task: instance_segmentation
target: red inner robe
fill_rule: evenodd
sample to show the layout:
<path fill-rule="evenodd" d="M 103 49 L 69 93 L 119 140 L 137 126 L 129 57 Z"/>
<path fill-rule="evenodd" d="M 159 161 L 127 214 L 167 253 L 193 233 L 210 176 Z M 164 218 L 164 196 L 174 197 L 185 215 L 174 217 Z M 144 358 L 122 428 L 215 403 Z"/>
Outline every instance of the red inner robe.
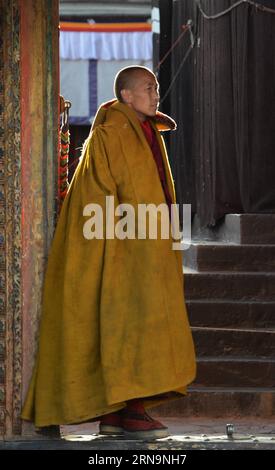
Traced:
<path fill-rule="evenodd" d="M 160 148 L 158 143 L 156 135 L 148 120 L 144 120 L 146 121 L 140 122 L 145 135 L 148 142 L 150 146 L 154 159 L 156 163 L 160 179 L 164 193 L 165 197 L 169 210 L 170 215 L 172 201 L 169 190 L 166 178 L 165 171 Z"/>

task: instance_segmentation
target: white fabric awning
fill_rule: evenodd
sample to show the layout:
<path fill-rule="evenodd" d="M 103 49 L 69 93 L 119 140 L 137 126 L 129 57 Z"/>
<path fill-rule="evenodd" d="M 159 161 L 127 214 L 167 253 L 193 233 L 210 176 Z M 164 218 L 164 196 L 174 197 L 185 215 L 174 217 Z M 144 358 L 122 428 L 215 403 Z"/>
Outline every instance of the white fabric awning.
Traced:
<path fill-rule="evenodd" d="M 79 60 L 88 60 L 92 59 L 99 60 L 151 60 L 153 52 L 152 49 L 152 31 L 124 32 L 86 32 L 64 31 L 60 30 L 60 56 L 62 59 Z"/>

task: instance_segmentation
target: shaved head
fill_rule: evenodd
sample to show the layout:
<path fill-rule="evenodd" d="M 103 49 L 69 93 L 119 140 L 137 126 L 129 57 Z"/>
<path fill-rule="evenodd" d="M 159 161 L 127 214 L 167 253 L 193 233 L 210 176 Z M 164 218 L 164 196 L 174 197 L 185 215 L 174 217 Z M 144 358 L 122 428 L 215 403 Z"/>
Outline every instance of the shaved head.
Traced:
<path fill-rule="evenodd" d="M 114 85 L 114 93 L 119 102 L 124 102 L 121 92 L 121 90 L 129 89 L 133 89 L 137 80 L 141 76 L 148 74 L 150 76 L 155 78 L 154 74 L 149 68 L 142 66 L 129 66 L 120 70 L 117 74 L 115 78 Z"/>
<path fill-rule="evenodd" d="M 138 118 L 142 121 L 146 120 L 149 117 L 155 116 L 159 105 L 159 85 L 156 76 L 151 70 L 146 67 L 140 66 L 130 66 L 120 70 L 116 76 L 114 84 L 114 92 L 118 101 L 131 108 L 136 113 Z"/>

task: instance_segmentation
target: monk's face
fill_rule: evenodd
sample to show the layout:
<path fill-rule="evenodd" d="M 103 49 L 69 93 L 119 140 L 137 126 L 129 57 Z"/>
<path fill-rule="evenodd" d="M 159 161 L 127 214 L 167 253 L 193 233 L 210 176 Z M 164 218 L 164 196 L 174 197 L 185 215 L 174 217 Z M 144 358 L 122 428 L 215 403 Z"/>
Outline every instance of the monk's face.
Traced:
<path fill-rule="evenodd" d="M 155 76 L 143 71 L 137 71 L 130 84 L 129 89 L 124 90 L 123 95 L 124 102 L 136 112 L 138 117 L 141 121 L 145 120 L 147 116 L 155 116 L 159 103 L 159 85 Z"/>

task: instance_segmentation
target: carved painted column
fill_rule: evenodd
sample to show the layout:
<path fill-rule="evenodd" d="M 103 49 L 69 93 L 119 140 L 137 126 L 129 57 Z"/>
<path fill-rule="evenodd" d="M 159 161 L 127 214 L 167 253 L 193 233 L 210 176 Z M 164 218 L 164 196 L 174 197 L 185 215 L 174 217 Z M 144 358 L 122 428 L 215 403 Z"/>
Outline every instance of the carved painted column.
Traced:
<path fill-rule="evenodd" d="M 0 205 L 0 434 L 10 435 L 21 434 L 22 426 L 20 418 L 21 405 L 30 378 L 36 346 L 36 335 L 40 317 L 41 293 L 45 264 L 55 224 L 57 184 L 58 110 L 57 111 L 59 84 L 58 60 L 59 55 L 58 40 L 58 0 L 9 0 L 0 0 Z M 23 425 L 23 431 L 28 428 Z"/>

